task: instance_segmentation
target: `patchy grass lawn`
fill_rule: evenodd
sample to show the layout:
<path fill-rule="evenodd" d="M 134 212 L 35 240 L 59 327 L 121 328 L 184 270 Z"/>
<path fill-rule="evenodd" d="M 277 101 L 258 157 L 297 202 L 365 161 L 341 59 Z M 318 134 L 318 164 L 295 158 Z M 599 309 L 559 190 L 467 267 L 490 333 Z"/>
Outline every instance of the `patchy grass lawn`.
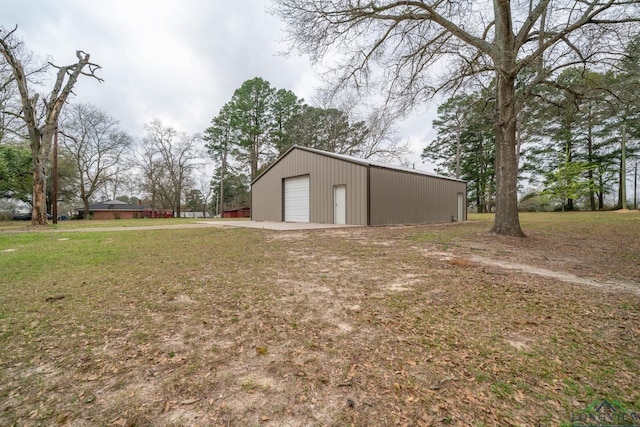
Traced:
<path fill-rule="evenodd" d="M 487 236 L 492 217 L 475 215 L 469 223 L 427 226 L 363 228 L 284 232 L 249 229 L 203 229 L 0 234 L 0 425 L 230 426 L 395 425 L 425 426 L 436 425 L 571 425 L 571 417 L 598 399 L 640 412 L 640 213 L 523 214 L 526 240 Z M 581 285 L 476 262 L 476 256 L 567 272 L 603 283 L 602 287 Z M 626 282 L 626 290 L 608 286 L 607 282 Z"/>
<path fill-rule="evenodd" d="M 47 227 L 37 228 L 32 227 L 30 221 L 13 221 L 15 220 L 0 221 L 0 232 L 7 231 L 32 231 L 46 229 L 54 230 L 98 228 L 135 227 L 166 226 L 198 223 L 202 222 L 219 221 L 231 221 L 246 220 L 242 218 L 159 218 L 153 219 L 149 218 L 143 218 L 139 219 L 101 220 L 71 220 L 59 221 L 55 225 L 50 219 Z"/>

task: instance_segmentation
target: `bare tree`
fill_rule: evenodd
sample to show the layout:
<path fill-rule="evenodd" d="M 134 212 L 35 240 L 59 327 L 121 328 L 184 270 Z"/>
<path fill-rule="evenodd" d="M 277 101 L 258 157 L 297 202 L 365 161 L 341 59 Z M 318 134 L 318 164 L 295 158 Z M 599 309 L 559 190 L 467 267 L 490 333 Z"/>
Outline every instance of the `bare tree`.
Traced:
<path fill-rule="evenodd" d="M 133 174 L 129 173 L 130 170 L 136 166 L 127 149 L 123 154 L 122 159 L 116 167 L 116 172 L 112 175 L 110 179 L 106 181 L 104 191 L 97 193 L 100 194 L 104 194 L 107 199 L 114 200 L 120 198 L 126 198 L 122 201 L 130 201 L 133 204 L 137 203 L 137 198 L 133 198 L 133 202 L 131 195 L 140 187 L 135 181 Z"/>
<path fill-rule="evenodd" d="M 162 161 L 155 147 L 151 143 L 145 136 L 142 149 L 136 152 L 135 156 L 135 160 L 142 172 L 142 188 L 148 192 L 151 198 L 151 217 L 155 219 L 155 214 L 157 206 L 157 200 L 159 196 L 162 178 L 164 174 Z"/>
<path fill-rule="evenodd" d="M 207 168 L 206 162 L 198 168 L 198 172 L 194 178 L 195 188 L 200 194 L 202 199 L 202 210 L 203 218 L 206 218 L 206 216 L 210 201 L 214 189 L 213 185 L 213 177 L 206 172 Z"/>
<path fill-rule="evenodd" d="M 74 104 L 65 110 L 61 124 L 61 143 L 64 149 L 73 157 L 78 172 L 80 196 L 84 205 L 84 211 L 88 220 L 89 204 L 90 200 L 97 191 L 104 190 L 107 183 L 117 178 L 122 171 L 122 161 L 127 150 L 131 147 L 132 138 L 118 127 L 118 121 L 99 108 L 88 104 Z"/>
<path fill-rule="evenodd" d="M 515 94 L 516 77 L 524 70 L 545 62 L 546 66 L 538 66 L 538 74 L 530 83 L 541 83 L 563 66 L 606 60 L 621 49 L 619 41 L 627 38 L 640 18 L 637 0 L 586 0 L 578 2 L 567 0 L 457 2 L 437 0 L 382 0 L 378 1 L 338 0 L 275 0 L 275 11 L 287 24 L 292 49 L 308 55 L 317 63 L 330 55 L 339 87 L 351 83 L 363 91 L 369 89 L 378 94 L 386 93 L 387 104 L 403 111 L 445 90 L 454 91 L 467 81 L 488 77 L 495 79 L 496 103 L 494 125 L 496 140 L 496 216 L 492 232 L 503 235 L 524 236 L 520 226 L 517 207 L 517 114 Z"/>
<path fill-rule="evenodd" d="M 177 218 L 181 216 L 181 204 L 183 193 L 190 178 L 191 172 L 194 167 L 193 161 L 196 157 L 195 150 L 196 142 L 200 139 L 200 135 L 189 135 L 182 133 L 178 134 L 173 128 L 163 126 L 161 120 L 155 119 L 149 124 L 144 126 L 147 133 L 145 140 L 156 149 L 163 164 L 163 169 L 166 173 L 169 185 L 161 188 L 172 201 Z"/>
<path fill-rule="evenodd" d="M 13 112 L 20 110 L 19 103 L 17 105 L 17 92 L 14 83 L 13 75 L 8 63 L 5 61 L 0 61 L 0 144 L 10 141 L 21 140 L 26 139 L 24 122 Z"/>
<path fill-rule="evenodd" d="M 396 162 L 405 165 L 408 163 L 406 158 L 411 152 L 409 145 L 406 141 L 402 141 L 394 125 L 395 121 L 394 116 L 385 114 L 382 110 L 374 110 L 367 116 L 366 120 L 367 134 L 361 148 L 362 157 L 366 159 L 378 160 L 384 162 Z"/>
<path fill-rule="evenodd" d="M 46 166 L 50 152 L 54 135 L 57 131 L 59 117 L 63 107 L 77 80 L 82 75 L 92 77 L 98 80 L 103 81 L 95 73 L 100 67 L 90 61 L 90 55 L 80 50 L 75 52 L 79 62 L 66 66 L 56 66 L 50 63 L 48 64 L 58 70 L 53 88 L 47 98 L 40 98 L 38 94 L 31 94 L 28 76 L 18 55 L 21 50 L 22 43 L 14 36 L 17 26 L 12 30 L 7 32 L 0 27 L 0 52 L 10 67 L 14 81 L 17 86 L 21 102 L 21 111 L 14 113 L 25 122 L 27 129 L 33 157 L 33 182 L 32 225 L 47 225 L 46 198 Z"/>

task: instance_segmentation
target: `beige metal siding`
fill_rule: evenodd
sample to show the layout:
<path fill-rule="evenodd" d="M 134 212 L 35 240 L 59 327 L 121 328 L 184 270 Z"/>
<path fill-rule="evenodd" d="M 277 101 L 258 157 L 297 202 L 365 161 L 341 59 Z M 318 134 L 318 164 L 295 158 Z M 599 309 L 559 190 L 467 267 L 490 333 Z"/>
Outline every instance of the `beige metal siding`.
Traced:
<path fill-rule="evenodd" d="M 457 217 L 458 209 L 458 193 L 463 193 L 466 201 L 466 183 L 447 179 L 376 167 L 370 167 L 370 212 L 371 225 L 437 223 L 448 222 Z"/>
<path fill-rule="evenodd" d="M 309 221 L 313 223 L 334 223 L 333 197 L 335 185 L 346 185 L 346 224 L 367 225 L 367 167 L 346 161 L 298 149 L 294 149 L 274 165 L 252 185 L 252 219 L 259 221 L 283 221 L 283 179 L 303 175 L 309 175 L 310 204 L 309 209 Z"/>

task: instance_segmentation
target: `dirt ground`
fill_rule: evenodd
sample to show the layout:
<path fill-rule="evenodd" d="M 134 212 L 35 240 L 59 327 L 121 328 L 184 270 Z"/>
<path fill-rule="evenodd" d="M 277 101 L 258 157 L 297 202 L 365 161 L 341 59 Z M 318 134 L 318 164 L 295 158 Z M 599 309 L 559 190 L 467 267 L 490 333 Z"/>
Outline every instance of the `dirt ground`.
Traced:
<path fill-rule="evenodd" d="M 55 300 L 54 294 L 40 293 L 29 309 L 11 310 L 6 304 L 13 294 L 4 296 L 5 312 L 1 317 L 0 425 L 229 426 L 509 426 L 571 425 L 572 417 L 597 400 L 613 401 L 632 412 L 640 409 L 640 219 L 637 215 L 607 223 L 585 221 L 536 223 L 526 229 L 526 240 L 487 235 L 488 222 L 408 227 L 353 228 L 303 231 L 227 230 L 167 231 L 175 255 L 161 263 L 141 256 L 136 270 L 125 273 L 138 285 L 123 287 L 125 271 L 115 271 L 101 282 L 105 294 Z M 56 294 L 89 292 L 74 283 L 58 280 Z M 196 246 L 199 259 L 178 255 Z M 242 247 L 230 255 L 226 251 L 234 242 Z M 119 244 L 119 232 L 110 244 Z"/>

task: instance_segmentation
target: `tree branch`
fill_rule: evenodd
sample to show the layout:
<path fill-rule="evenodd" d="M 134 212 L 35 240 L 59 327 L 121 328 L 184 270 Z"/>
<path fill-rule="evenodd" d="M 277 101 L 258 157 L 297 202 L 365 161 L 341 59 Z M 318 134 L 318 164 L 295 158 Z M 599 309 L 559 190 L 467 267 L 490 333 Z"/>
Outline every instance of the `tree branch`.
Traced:
<path fill-rule="evenodd" d="M 590 3 L 585 3 L 589 6 L 574 23 L 569 23 L 558 31 L 546 33 L 550 37 L 530 54 L 518 62 L 515 71 L 518 72 L 529 65 L 551 47 L 561 40 L 565 39 L 568 35 L 581 28 L 591 25 L 595 25 L 599 22 L 605 22 L 619 24 L 625 23 L 640 22 L 640 16 L 636 17 L 629 17 L 611 20 L 596 20 L 596 17 L 610 8 L 621 5 L 614 0 L 610 0 L 602 4 L 600 8 L 595 6 L 600 3 L 597 0 Z"/>

